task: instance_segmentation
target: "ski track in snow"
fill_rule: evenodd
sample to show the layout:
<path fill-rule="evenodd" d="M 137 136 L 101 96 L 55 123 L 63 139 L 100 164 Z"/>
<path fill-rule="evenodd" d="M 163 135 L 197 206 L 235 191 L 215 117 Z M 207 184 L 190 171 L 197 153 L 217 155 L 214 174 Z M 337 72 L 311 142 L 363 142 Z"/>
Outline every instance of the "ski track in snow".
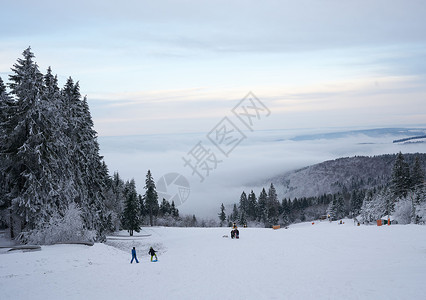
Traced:
<path fill-rule="evenodd" d="M 152 234 L 148 237 L 137 237 L 126 240 L 116 240 L 90 247 L 82 245 L 63 245 L 43 246 L 40 252 L 17 252 L 0 254 L 0 299 L 205 299 L 424 299 L 426 292 L 424 281 L 426 273 L 426 226 L 407 225 L 377 226 L 353 226 L 353 221 L 347 219 L 344 225 L 329 222 L 296 224 L 287 229 L 276 230 L 253 228 L 240 228 L 240 240 L 221 237 L 230 233 L 230 228 L 166 228 L 160 227 L 144 228 L 139 235 Z M 147 252 L 151 245 L 158 251 L 159 262 L 151 263 Z M 135 245 L 140 264 L 130 264 L 130 250 Z"/>

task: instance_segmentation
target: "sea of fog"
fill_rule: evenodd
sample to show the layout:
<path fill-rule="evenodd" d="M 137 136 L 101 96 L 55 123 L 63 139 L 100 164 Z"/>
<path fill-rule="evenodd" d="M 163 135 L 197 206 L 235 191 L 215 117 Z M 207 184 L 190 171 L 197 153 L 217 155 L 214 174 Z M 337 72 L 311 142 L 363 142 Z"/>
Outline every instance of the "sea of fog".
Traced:
<path fill-rule="evenodd" d="M 149 135 L 113 137 L 99 137 L 100 149 L 111 174 L 117 171 L 123 180 L 134 179 L 139 193 L 143 195 L 147 169 L 151 171 L 161 190 L 167 192 L 159 194 L 168 200 L 173 198 L 182 214 L 194 214 L 198 217 L 207 217 L 216 218 L 221 203 L 228 205 L 238 202 L 242 191 L 250 192 L 253 187 L 257 196 L 261 185 L 268 186 L 268 179 L 276 175 L 327 160 L 358 155 L 367 156 L 401 152 L 406 153 L 426 152 L 425 138 L 415 143 L 393 143 L 394 140 L 426 134 L 426 128 L 420 128 L 387 128 L 363 130 L 351 130 L 347 129 L 333 130 L 308 129 L 298 130 L 274 130 L 247 132 L 229 132 L 225 134 L 197 133 Z M 165 186 L 164 178 L 168 178 Z"/>

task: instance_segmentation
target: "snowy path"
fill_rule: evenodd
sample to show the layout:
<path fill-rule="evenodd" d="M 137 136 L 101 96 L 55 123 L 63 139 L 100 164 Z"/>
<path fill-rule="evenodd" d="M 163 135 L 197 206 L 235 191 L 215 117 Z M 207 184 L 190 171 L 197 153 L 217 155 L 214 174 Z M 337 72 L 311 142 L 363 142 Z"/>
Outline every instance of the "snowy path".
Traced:
<path fill-rule="evenodd" d="M 426 273 L 426 226 L 353 226 L 350 221 L 345 226 L 326 222 L 313 225 L 306 223 L 275 231 L 268 229 L 240 229 L 240 240 L 221 237 L 229 234 L 230 228 L 145 228 L 141 234 L 151 234 L 149 238 L 129 241 L 127 252 L 102 244 L 91 247 L 79 245 L 60 245 L 43 247 L 42 251 L 30 253 L 10 253 L 0 255 L 0 283 L 1 299 L 203 299 L 421 299 L 426 295 L 424 280 Z M 159 249 L 159 262 L 151 263 L 145 250 L 151 245 L 157 245 Z M 137 243 L 139 264 L 129 264 L 131 243 Z"/>

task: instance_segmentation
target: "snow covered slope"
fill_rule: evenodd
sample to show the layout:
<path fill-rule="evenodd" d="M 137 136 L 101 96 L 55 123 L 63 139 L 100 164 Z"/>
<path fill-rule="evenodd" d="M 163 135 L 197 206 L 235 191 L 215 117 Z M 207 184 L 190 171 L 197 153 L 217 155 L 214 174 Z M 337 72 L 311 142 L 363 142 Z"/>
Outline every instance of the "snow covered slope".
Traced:
<path fill-rule="evenodd" d="M 274 230 L 270 229 L 241 228 L 239 241 L 222 236 L 230 234 L 230 228 L 144 228 L 137 238 L 114 240 L 122 248 L 127 248 L 126 252 L 106 244 L 96 244 L 92 247 L 77 245 L 64 245 L 44 246 L 41 251 L 0 254 L 0 299 L 231 299 L 425 299 L 426 287 L 424 281 L 426 269 L 426 226 L 409 225 L 375 226 L 355 226 L 351 220 L 345 220 L 345 224 L 339 226 L 336 222 L 306 223 L 294 225 L 287 229 Z M 159 263 L 150 263 L 147 250 L 151 244 L 158 249 Z M 140 263 L 130 264 L 130 250 L 135 245 Z"/>

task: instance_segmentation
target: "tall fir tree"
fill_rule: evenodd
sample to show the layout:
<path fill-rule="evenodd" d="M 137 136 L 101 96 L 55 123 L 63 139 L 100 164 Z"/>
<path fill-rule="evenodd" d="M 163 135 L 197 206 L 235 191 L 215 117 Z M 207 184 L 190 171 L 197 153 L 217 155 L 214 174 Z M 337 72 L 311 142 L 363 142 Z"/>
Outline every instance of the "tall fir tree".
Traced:
<path fill-rule="evenodd" d="M 243 191 L 240 197 L 239 204 L 239 208 L 240 214 L 244 213 L 246 216 L 248 212 L 248 199 L 246 193 Z"/>
<path fill-rule="evenodd" d="M 105 188 L 105 179 L 108 175 L 108 171 L 99 153 L 99 145 L 97 139 L 97 133 L 93 128 L 94 126 L 87 101 L 85 96 L 81 102 L 82 110 L 83 127 L 79 131 L 80 141 L 79 150 L 82 155 L 83 163 L 80 167 L 83 171 L 84 181 L 88 198 L 87 204 L 83 208 L 83 216 L 89 229 L 94 229 L 102 234 L 107 218 L 107 213 L 105 205 L 105 196 L 104 192 Z M 77 83 L 75 88 L 78 93 L 79 87 Z"/>
<path fill-rule="evenodd" d="M 6 91 L 6 87 L 1 77 L 0 78 L 0 202 L 0 207 L 7 207 L 6 200 L 7 187 L 5 179 L 6 179 L 6 171 L 4 167 L 7 165 L 6 158 L 6 149 L 5 147 L 9 138 L 8 136 L 8 132 L 11 132 L 10 126 L 11 126 L 10 120 L 14 110 L 15 103 Z"/>
<path fill-rule="evenodd" d="M 122 219 L 122 223 L 123 229 L 128 230 L 132 237 L 134 231 L 139 232 L 141 224 L 140 213 L 140 203 L 138 199 L 136 189 L 135 182 L 133 179 L 125 184 L 124 192 L 126 199 L 125 206 Z"/>
<path fill-rule="evenodd" d="M 220 227 L 222 227 L 224 222 L 225 222 L 226 218 L 225 208 L 223 203 L 222 202 L 220 209 L 220 211 L 218 215 L 220 222 Z"/>
<path fill-rule="evenodd" d="M 73 163 L 70 159 L 69 153 L 70 139 L 65 133 L 66 127 L 67 126 L 64 118 L 62 97 L 58 86 L 57 77 L 53 75 L 50 66 L 43 78 L 44 82 L 41 105 L 43 113 L 39 117 L 46 126 L 42 130 L 43 137 L 41 142 L 40 151 L 50 167 L 44 169 L 52 174 L 45 177 L 49 181 L 41 185 L 49 184 L 54 188 L 54 192 L 49 192 L 55 202 L 55 209 L 62 215 L 66 211 L 78 193 L 76 186 L 72 183 L 74 182 L 73 171 Z"/>
<path fill-rule="evenodd" d="M 43 96 L 43 76 L 39 70 L 37 64 L 33 61 L 34 55 L 28 47 L 23 53 L 23 59 L 18 59 L 12 70 L 13 74 L 9 76 L 11 94 L 15 97 L 16 105 L 11 113 L 9 126 L 5 128 L 9 138 L 3 146 L 6 159 L 6 180 L 10 190 L 9 196 L 13 212 L 19 217 L 22 228 L 33 229 L 39 224 L 47 221 L 51 213 L 52 201 L 50 195 L 51 191 L 56 194 L 56 187 L 51 186 L 50 180 L 54 175 L 47 156 L 44 131 L 52 126 L 46 114 L 47 110 L 47 104 Z"/>
<path fill-rule="evenodd" d="M 66 131 L 70 138 L 72 146 L 70 150 L 70 154 L 74 163 L 74 177 L 79 190 L 79 194 L 76 198 L 76 201 L 81 204 L 84 222 L 87 228 L 96 230 L 101 233 L 107 219 L 107 215 L 105 203 L 105 178 L 108 177 L 108 171 L 99 154 L 99 145 L 97 139 L 97 133 L 93 128 L 94 124 L 92 119 L 86 97 L 81 98 L 79 83 L 74 83 L 70 76 L 62 92 L 64 105 L 66 113 L 65 118 L 67 121 L 68 126 Z"/>
<path fill-rule="evenodd" d="M 259 193 L 258 206 L 257 215 L 258 221 L 263 222 L 266 226 L 267 220 L 267 204 L 268 196 L 264 188 L 263 188 L 260 194 Z"/>
<path fill-rule="evenodd" d="M 142 195 L 138 194 L 138 200 L 140 204 L 140 215 L 142 222 L 147 213 L 146 210 L 144 200 Z"/>
<path fill-rule="evenodd" d="M 286 226 L 290 224 L 290 217 L 291 205 L 291 201 L 284 198 L 281 203 L 282 219 L 283 222 Z"/>
<path fill-rule="evenodd" d="M 122 214 L 124 205 L 123 195 L 124 183 L 119 176 L 118 172 L 114 172 L 113 177 L 107 177 L 105 185 L 106 186 L 105 199 L 105 204 L 106 208 L 109 213 L 108 216 L 107 229 L 110 231 L 114 231 L 119 230 L 121 222 L 120 218 Z"/>
<path fill-rule="evenodd" d="M 233 205 L 233 210 L 231 214 L 230 218 L 232 222 L 237 222 L 237 221 L 239 217 L 239 213 L 238 208 L 236 204 Z"/>
<path fill-rule="evenodd" d="M 248 201 L 247 218 L 250 220 L 255 221 L 257 217 L 257 199 L 255 194 L 252 189 L 248 197 Z"/>
<path fill-rule="evenodd" d="M 277 194 L 274 186 L 271 182 L 271 184 L 268 191 L 267 204 L 267 222 L 268 227 L 278 223 L 279 217 L 280 203 L 279 203 Z"/>
<path fill-rule="evenodd" d="M 350 205 L 352 214 L 355 218 L 355 216 L 359 215 L 362 206 L 363 198 L 364 200 L 364 195 L 363 191 L 359 191 L 355 189 L 354 189 L 351 194 L 350 201 Z"/>
<path fill-rule="evenodd" d="M 8 182 L 11 178 L 7 175 L 11 157 L 8 153 L 8 144 L 10 140 L 9 132 L 12 132 L 11 125 L 12 127 L 11 117 L 16 110 L 15 107 L 16 103 L 7 92 L 6 87 L 1 77 L 0 78 L 0 213 L 3 212 L 3 218 L 2 222 L 8 224 L 10 229 L 13 224 L 13 212 L 11 208 L 10 186 Z M 14 231 L 11 229 L 12 238 L 14 238 Z"/>
<path fill-rule="evenodd" d="M 336 195 L 336 193 L 333 197 L 332 203 L 331 201 L 328 208 L 328 213 L 333 221 L 344 217 L 345 211 L 343 194 L 339 193 Z"/>
<path fill-rule="evenodd" d="M 149 215 L 150 225 L 151 226 L 153 226 L 153 219 L 158 213 L 159 208 L 158 201 L 158 195 L 156 189 L 155 183 L 154 181 L 150 170 L 148 170 L 146 177 L 145 183 L 145 187 L 144 187 L 146 191 L 144 196 L 145 206 Z"/>
<path fill-rule="evenodd" d="M 393 169 L 391 181 L 391 190 L 395 198 L 405 197 L 410 188 L 411 184 L 410 179 L 409 165 L 405 162 L 403 154 L 399 151 L 396 158 Z"/>
<path fill-rule="evenodd" d="M 411 174 L 411 180 L 410 185 L 411 183 L 411 188 L 414 190 L 422 189 L 424 185 L 425 179 L 424 170 L 423 172 L 422 166 L 419 159 L 419 156 L 416 156 L 415 160 Z"/>

